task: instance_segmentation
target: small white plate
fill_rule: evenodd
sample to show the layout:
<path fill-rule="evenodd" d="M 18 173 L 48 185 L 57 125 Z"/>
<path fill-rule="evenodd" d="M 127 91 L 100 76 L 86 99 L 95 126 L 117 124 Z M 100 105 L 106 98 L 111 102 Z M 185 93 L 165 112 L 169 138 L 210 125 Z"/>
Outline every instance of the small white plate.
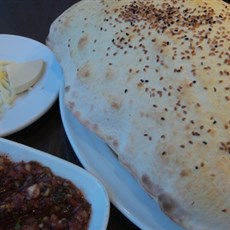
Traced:
<path fill-rule="evenodd" d="M 61 80 L 62 76 L 62 72 L 60 67 L 55 57 L 48 47 L 34 40 L 27 38 L 19 36 L 14 35 L 0 34 L 0 60 L 7 60 L 19 62 L 30 61 L 39 59 L 43 59 L 46 63 L 46 67 L 45 71 L 43 75 L 35 85 L 29 90 L 19 95 L 13 103 L 13 105 L 2 113 L 0 113 L 0 137 L 6 136 L 16 132 L 24 128 L 32 123 L 43 115 L 53 104 L 57 98 Z"/>
<path fill-rule="evenodd" d="M 23 160 L 26 162 L 32 160 L 34 160 L 50 168 L 54 174 L 70 180 L 82 191 L 85 197 L 91 205 L 92 209 L 92 214 L 89 226 L 89 230 L 106 230 L 108 222 L 110 209 L 110 205 L 108 196 L 106 191 L 101 182 L 85 170 L 76 165 L 46 153 L 15 142 L 10 141 L 0 137 L 0 152 L 8 155 L 12 161 L 17 162 Z"/>
<path fill-rule="evenodd" d="M 148 195 L 131 175 L 119 162 L 112 150 L 97 136 L 81 124 L 66 107 L 64 103 L 64 86 L 62 85 L 59 92 L 59 102 L 62 120 L 66 132 L 70 142 L 77 156 L 85 168 L 96 176 L 102 181 L 108 192 L 110 199 L 115 206 L 129 219 L 141 229 L 146 230 L 182 230 L 182 228 L 175 223 L 162 212 L 156 202 L 148 196 Z"/>

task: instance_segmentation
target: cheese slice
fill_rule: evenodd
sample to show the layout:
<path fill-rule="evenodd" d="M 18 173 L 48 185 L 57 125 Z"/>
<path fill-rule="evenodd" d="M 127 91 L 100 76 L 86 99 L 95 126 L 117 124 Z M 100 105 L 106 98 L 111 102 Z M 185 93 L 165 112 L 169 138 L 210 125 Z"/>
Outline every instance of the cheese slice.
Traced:
<path fill-rule="evenodd" d="M 44 67 L 44 61 L 40 59 L 38 60 L 21 63 L 13 63 L 5 66 L 5 67 L 8 77 L 10 84 L 11 89 L 13 90 L 15 94 L 18 94 L 28 89 L 36 83 L 42 75 Z"/>

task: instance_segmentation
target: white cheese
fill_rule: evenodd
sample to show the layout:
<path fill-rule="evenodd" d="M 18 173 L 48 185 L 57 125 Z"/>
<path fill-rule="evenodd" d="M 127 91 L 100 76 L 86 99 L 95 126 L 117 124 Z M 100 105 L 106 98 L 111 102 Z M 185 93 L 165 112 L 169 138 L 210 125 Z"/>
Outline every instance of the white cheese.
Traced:
<path fill-rule="evenodd" d="M 39 60 L 20 63 L 13 62 L 9 61 L 0 61 L 0 115 L 7 108 L 11 107 L 11 106 L 17 95 L 18 94 L 23 92 L 27 90 L 35 84 L 43 74 L 45 64 L 44 61 L 39 59 Z"/>
<path fill-rule="evenodd" d="M 5 67 L 8 77 L 11 89 L 16 94 L 18 94 L 28 89 L 32 86 L 38 81 L 42 74 L 44 69 L 44 64 L 43 60 L 34 60 L 36 61 L 32 61 L 21 63 L 14 63 L 6 65 Z"/>

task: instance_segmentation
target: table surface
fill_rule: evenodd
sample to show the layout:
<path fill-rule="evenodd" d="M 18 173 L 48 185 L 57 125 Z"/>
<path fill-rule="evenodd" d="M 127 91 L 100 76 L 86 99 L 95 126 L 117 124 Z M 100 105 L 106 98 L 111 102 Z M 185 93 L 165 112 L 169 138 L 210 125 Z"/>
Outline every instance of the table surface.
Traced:
<path fill-rule="evenodd" d="M 76 0 L 0 0 L 0 34 L 13 34 L 28 37 L 44 43 L 48 33 L 52 21 L 71 5 L 77 2 Z M 55 155 L 79 165 L 81 165 L 74 152 L 69 142 L 62 124 L 59 108 L 58 101 L 56 101 L 49 111 L 38 120 L 28 127 L 12 135 L 5 137 L 6 138 L 32 147 Z M 108 229 L 114 230 L 123 229 L 139 229 L 133 224 L 111 204 L 111 211 L 108 225 Z"/>
<path fill-rule="evenodd" d="M 0 0 L 0 34 L 12 34 L 19 35 L 31 38 L 43 43 L 45 43 L 45 40 L 48 34 L 49 28 L 53 20 L 69 7 L 78 1 L 74 0 Z M 38 149 L 49 153 L 79 165 L 81 165 L 74 152 L 69 142 L 62 124 L 59 108 L 58 101 L 56 101 L 49 111 L 38 120 L 28 127 L 12 135 L 5 137 L 6 138 Z M 111 209 L 108 227 L 109 230 L 130 229 L 134 230 L 138 228 L 133 224 L 111 204 Z"/>

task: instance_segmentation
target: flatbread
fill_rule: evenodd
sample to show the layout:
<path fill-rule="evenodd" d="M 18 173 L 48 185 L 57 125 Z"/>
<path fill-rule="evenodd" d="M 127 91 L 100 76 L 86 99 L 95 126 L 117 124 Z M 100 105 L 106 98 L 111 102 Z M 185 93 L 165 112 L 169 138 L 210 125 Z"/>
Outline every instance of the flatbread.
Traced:
<path fill-rule="evenodd" d="M 126 167 L 145 189 L 159 204 L 162 210 L 172 219 L 186 229 L 204 230 L 209 229 L 227 230 L 230 226 L 230 36 L 230 8 L 228 4 L 219 0 L 212 1 L 206 0 L 193 1 L 173 0 L 135 0 L 110 1 L 112 0 L 90 1 L 84 0 L 74 5 L 55 20 L 51 26 L 47 44 L 55 53 L 62 66 L 65 78 L 65 103 L 72 112 L 84 125 L 97 134 L 115 151 L 122 165 Z"/>

